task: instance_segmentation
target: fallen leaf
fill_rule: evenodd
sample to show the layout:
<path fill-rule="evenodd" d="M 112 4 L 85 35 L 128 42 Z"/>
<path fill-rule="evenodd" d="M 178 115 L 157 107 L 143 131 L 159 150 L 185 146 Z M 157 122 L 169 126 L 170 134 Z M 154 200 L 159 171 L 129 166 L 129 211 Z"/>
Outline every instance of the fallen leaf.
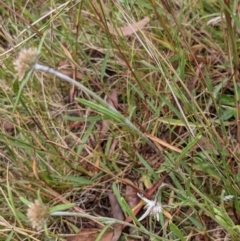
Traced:
<path fill-rule="evenodd" d="M 106 99 L 107 103 L 108 103 L 113 107 L 116 109 L 117 109 L 118 103 L 118 94 L 117 89 L 113 89 L 110 95 L 106 97 Z"/>
<path fill-rule="evenodd" d="M 13 124 L 7 121 L 5 121 L 4 123 L 3 121 L 2 127 L 3 131 L 9 135 L 12 135 L 10 136 L 14 135 L 14 130 L 15 132 L 14 125 Z"/>
<path fill-rule="evenodd" d="M 92 229 L 94 230 L 87 229 L 89 230 L 81 230 L 79 234 L 69 237 L 67 237 L 66 241 L 95 241 L 97 238 L 101 231 L 102 230 L 98 230 Z M 113 234 L 113 232 L 111 231 L 106 231 L 103 235 L 99 241 L 111 241 Z"/>
<path fill-rule="evenodd" d="M 75 123 L 71 123 L 69 126 L 70 130 L 71 130 L 75 128 L 77 128 L 83 125 L 83 123 L 81 122 L 73 122 Z"/>
<path fill-rule="evenodd" d="M 139 202 L 139 198 L 137 194 L 138 192 L 136 188 L 134 188 L 134 183 L 129 180 L 130 179 L 124 179 L 131 185 L 126 185 L 125 198 L 126 201 L 131 209 L 133 209 L 137 206 Z M 129 230 L 129 233 L 132 234 L 135 232 L 135 236 L 137 234 L 135 229 L 131 227 Z"/>
<path fill-rule="evenodd" d="M 122 34 L 124 36 L 129 36 L 138 31 L 142 29 L 150 22 L 150 18 L 149 17 L 145 17 L 145 18 L 136 23 L 133 23 L 128 25 L 124 27 L 122 27 L 116 30 L 116 29 L 111 26 L 107 27 L 109 28 L 109 31 L 112 35 L 119 36 L 119 34 Z"/>
<path fill-rule="evenodd" d="M 86 230 L 81 230 L 79 234 L 72 236 L 66 238 L 66 241 L 95 241 L 99 235 L 101 231 L 102 230 L 92 230 L 88 229 Z M 100 241 L 111 241 L 113 236 L 113 231 L 109 231 L 111 230 L 108 231 L 107 230 L 99 240 Z M 138 239 L 127 238 L 124 240 L 129 241 L 135 241 Z"/>
<path fill-rule="evenodd" d="M 133 189 L 134 184 L 129 180 L 127 180 L 127 182 L 132 184 L 133 185 L 128 185 L 126 186 L 125 199 L 131 209 L 132 209 L 139 203 L 139 199 L 137 195 L 138 191 L 134 188 Z"/>
<path fill-rule="evenodd" d="M 108 196 L 110 203 L 112 211 L 112 217 L 116 219 L 122 221 L 124 220 L 124 216 L 123 215 L 122 210 L 118 202 L 116 197 L 115 196 L 112 192 L 108 192 Z M 113 234 L 111 241 L 116 241 L 120 238 L 122 231 L 122 225 L 117 223 L 113 225 L 114 229 Z"/>

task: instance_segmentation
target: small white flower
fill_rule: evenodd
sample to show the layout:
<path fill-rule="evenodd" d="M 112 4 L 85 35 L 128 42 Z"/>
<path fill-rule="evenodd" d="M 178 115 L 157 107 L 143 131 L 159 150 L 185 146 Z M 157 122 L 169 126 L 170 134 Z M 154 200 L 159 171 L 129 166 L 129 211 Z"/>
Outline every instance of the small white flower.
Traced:
<path fill-rule="evenodd" d="M 234 199 L 234 198 L 239 199 L 240 199 L 240 197 L 236 197 L 232 195 L 228 195 L 223 197 L 223 201 L 228 201 Z"/>
<path fill-rule="evenodd" d="M 145 209 L 147 209 L 145 213 L 137 220 L 141 221 L 142 220 L 149 215 L 150 215 L 157 219 L 158 222 L 159 220 L 159 215 L 162 211 L 163 210 L 162 206 L 159 202 L 158 203 L 156 199 L 153 201 L 143 197 L 142 195 L 138 194 L 137 194 L 146 204 Z"/>
<path fill-rule="evenodd" d="M 228 201 L 234 199 L 234 196 L 232 195 L 227 195 L 229 196 L 224 196 L 223 199 L 223 201 Z"/>

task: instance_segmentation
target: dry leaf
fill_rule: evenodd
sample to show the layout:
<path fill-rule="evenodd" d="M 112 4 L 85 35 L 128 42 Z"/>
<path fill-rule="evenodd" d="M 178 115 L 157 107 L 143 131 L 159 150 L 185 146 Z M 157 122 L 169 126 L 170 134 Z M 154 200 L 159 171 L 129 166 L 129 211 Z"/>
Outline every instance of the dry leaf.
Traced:
<path fill-rule="evenodd" d="M 108 103 L 113 107 L 116 109 L 117 109 L 118 103 L 118 96 L 117 89 L 113 89 L 111 93 L 107 98 L 106 100 L 107 102 Z"/>
<path fill-rule="evenodd" d="M 126 186 L 125 199 L 131 209 L 132 209 L 139 203 L 139 199 L 137 195 L 137 191 L 134 187 L 133 189 L 134 184 L 129 180 L 127 180 L 127 182 L 132 184 L 131 186 L 129 185 Z"/>
<path fill-rule="evenodd" d="M 66 238 L 66 241 L 95 241 L 100 233 L 102 231 L 100 230 L 94 230 L 96 229 L 90 230 L 90 229 L 88 230 L 81 230 L 79 234 L 69 237 Z M 103 235 L 101 239 L 98 241 L 111 241 L 113 236 L 113 231 L 106 231 Z M 127 237 L 126 241 L 136 241 L 136 239 L 128 238 Z"/>
<path fill-rule="evenodd" d="M 124 36 L 129 36 L 138 31 L 144 28 L 150 21 L 149 17 L 145 17 L 145 18 L 136 23 L 129 24 L 128 26 L 122 27 L 117 30 L 111 26 L 109 26 L 109 31 L 112 35 L 119 36 L 119 34 L 122 34 Z"/>
<path fill-rule="evenodd" d="M 3 131 L 9 135 L 14 135 L 14 130 L 15 132 L 14 125 L 13 124 L 7 121 L 5 121 L 4 123 L 3 121 L 2 127 Z"/>
<path fill-rule="evenodd" d="M 124 179 L 130 184 L 132 185 L 126 185 L 125 199 L 131 209 L 135 208 L 138 204 L 139 202 L 139 198 L 137 194 L 139 192 L 135 189 L 137 188 L 133 188 L 134 184 L 135 183 L 133 183 L 128 179 Z M 135 229 L 131 228 L 129 230 L 129 234 L 130 233 L 132 234 L 134 231 L 136 235 Z"/>
<path fill-rule="evenodd" d="M 119 142 L 119 140 L 118 139 L 114 139 L 110 147 L 109 152 L 109 156 L 113 155 L 117 146 Z"/>
<path fill-rule="evenodd" d="M 120 206 L 118 202 L 116 197 L 115 196 L 112 192 L 108 192 L 108 196 L 110 203 L 112 211 L 112 217 L 116 219 L 122 221 L 124 220 L 124 217 Z M 120 238 L 122 231 L 122 225 L 120 224 L 114 224 L 114 230 L 113 235 L 111 241 L 116 241 Z"/>
<path fill-rule="evenodd" d="M 76 235 L 69 237 L 65 240 L 69 241 L 95 241 L 100 233 L 102 231 L 100 230 L 94 230 L 96 229 L 90 230 L 90 229 L 88 230 L 84 230 L 80 231 L 80 233 Z M 112 231 L 109 231 L 105 232 L 100 240 L 101 241 L 111 241 L 113 234 L 113 232 Z"/>

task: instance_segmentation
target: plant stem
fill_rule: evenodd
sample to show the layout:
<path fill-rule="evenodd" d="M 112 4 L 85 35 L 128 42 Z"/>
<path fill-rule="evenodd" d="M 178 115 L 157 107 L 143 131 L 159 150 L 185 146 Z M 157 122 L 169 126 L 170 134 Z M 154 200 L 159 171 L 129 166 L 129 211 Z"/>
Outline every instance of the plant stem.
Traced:
<path fill-rule="evenodd" d="M 34 70 L 41 71 L 52 74 L 53 75 L 75 86 L 91 96 L 94 99 L 100 103 L 100 104 L 113 112 L 117 113 L 121 118 L 124 122 L 129 128 L 130 129 L 136 133 L 146 141 L 148 145 L 152 147 L 158 154 L 159 152 L 159 151 L 157 147 L 147 138 L 145 134 L 140 131 L 129 119 L 124 116 L 118 111 L 104 100 L 92 91 L 80 83 L 69 77 L 49 67 L 36 63 L 33 67 Z"/>

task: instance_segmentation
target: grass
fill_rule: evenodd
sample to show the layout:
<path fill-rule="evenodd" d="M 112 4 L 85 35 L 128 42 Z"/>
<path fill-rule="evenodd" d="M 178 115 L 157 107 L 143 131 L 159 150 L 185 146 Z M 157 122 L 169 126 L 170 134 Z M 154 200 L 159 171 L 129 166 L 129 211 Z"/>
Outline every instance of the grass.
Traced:
<path fill-rule="evenodd" d="M 27 2 L 17 1 L 0 1 L 0 9 L 2 22 L 0 44 L 1 67 L 0 71 L 1 120 L 0 205 L 0 240 L 71 240 L 70 235 L 96 228 L 105 232 L 115 222 L 130 227 L 123 230 L 122 239 L 131 236 L 136 240 L 142 238 L 150 240 L 239 240 L 240 205 L 237 198 L 224 203 L 224 195 L 239 196 L 239 143 L 240 139 L 239 112 L 239 22 L 238 2 L 218 0 L 212 1 L 157 1 L 148 0 L 134 1 L 130 0 L 108 1 L 50 1 Z M 171 187 L 161 190 L 158 199 L 170 215 L 160 215 L 160 222 L 148 217 L 139 223 L 133 212 L 134 208 L 127 201 L 134 193 L 125 193 L 130 181 L 137 191 L 145 193 L 149 199 L 154 200 L 160 179 L 165 176 L 164 182 Z M 28 74 L 23 81 L 19 82 L 13 63 L 22 49 L 30 47 L 40 49 L 38 63 L 50 67 L 75 80 L 80 84 L 72 85 L 46 71 L 34 71 Z M 33 230 L 26 214 L 29 203 L 36 199 L 41 200 L 53 210 L 60 212 L 48 220 L 42 231 Z M 130 223 L 112 217 L 108 196 L 109 191 L 114 193 L 126 219 L 129 215 L 134 221 Z M 156 191 L 149 195 L 149 189 Z M 67 209 L 68 215 L 61 214 Z"/>

